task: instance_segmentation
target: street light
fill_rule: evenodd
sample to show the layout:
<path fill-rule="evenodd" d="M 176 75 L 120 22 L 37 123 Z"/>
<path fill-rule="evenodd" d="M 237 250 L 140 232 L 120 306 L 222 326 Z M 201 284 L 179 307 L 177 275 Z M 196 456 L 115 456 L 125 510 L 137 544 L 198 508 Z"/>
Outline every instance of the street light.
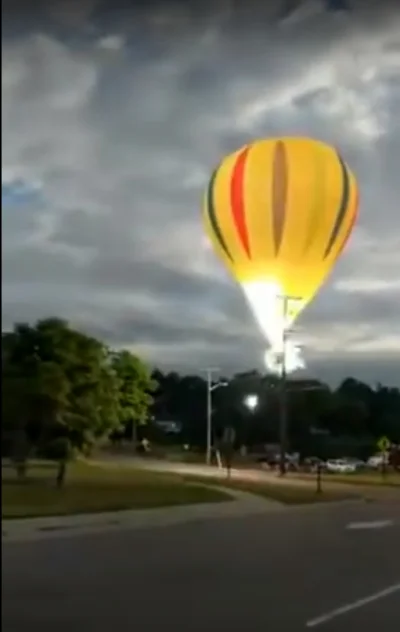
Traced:
<path fill-rule="evenodd" d="M 218 388 L 227 386 L 227 382 L 223 381 L 218 382 L 213 384 L 212 379 L 213 373 L 218 372 L 219 369 L 213 368 L 206 368 L 207 380 L 207 428 L 206 451 L 206 461 L 207 465 L 211 465 L 212 441 L 212 392 Z"/>
<path fill-rule="evenodd" d="M 254 394 L 248 394 L 244 399 L 244 403 L 247 408 L 252 412 L 257 408 L 259 401 L 258 395 Z"/>

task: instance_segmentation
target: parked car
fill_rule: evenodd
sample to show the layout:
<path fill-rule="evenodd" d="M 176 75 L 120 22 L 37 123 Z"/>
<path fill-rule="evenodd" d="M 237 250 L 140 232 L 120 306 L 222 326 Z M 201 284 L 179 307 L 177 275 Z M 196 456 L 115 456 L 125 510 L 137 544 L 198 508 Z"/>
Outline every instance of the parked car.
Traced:
<path fill-rule="evenodd" d="M 329 459 L 326 464 L 326 468 L 328 472 L 332 473 L 336 473 L 347 474 L 354 473 L 358 470 L 356 464 L 352 462 L 345 459 Z"/>
<path fill-rule="evenodd" d="M 355 458 L 351 457 L 344 457 L 342 460 L 350 464 L 355 466 L 356 470 L 361 470 L 366 468 L 366 463 L 360 459 Z"/>
<path fill-rule="evenodd" d="M 280 462 L 280 453 L 271 453 L 257 458 L 257 462 L 263 467 L 268 467 L 271 469 L 278 469 Z M 298 460 L 298 454 L 290 454 L 286 453 L 286 468 L 290 471 L 296 471 L 299 469 Z"/>
<path fill-rule="evenodd" d="M 367 462 L 368 467 L 375 469 L 381 468 L 384 464 L 388 464 L 389 460 L 388 455 L 386 454 L 379 454 L 370 457 Z"/>
<path fill-rule="evenodd" d="M 320 469 L 322 471 L 326 470 L 326 462 L 321 459 L 318 457 L 307 457 L 303 462 L 302 467 L 305 472 L 315 473 L 316 472 Z"/>

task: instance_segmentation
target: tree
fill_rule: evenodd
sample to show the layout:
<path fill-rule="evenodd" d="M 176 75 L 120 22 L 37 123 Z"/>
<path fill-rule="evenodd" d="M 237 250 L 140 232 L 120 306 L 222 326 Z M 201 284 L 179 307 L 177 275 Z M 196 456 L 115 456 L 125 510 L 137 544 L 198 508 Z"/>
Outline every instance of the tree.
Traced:
<path fill-rule="evenodd" d="M 104 343 L 72 328 L 63 320 L 53 318 L 40 321 L 34 325 L 16 324 L 13 331 L 2 335 L 2 425 L 2 454 L 13 454 L 19 473 L 23 475 L 27 458 L 33 449 L 44 454 L 52 443 L 60 438 L 68 441 L 74 451 L 86 452 L 93 445 L 111 435 L 123 434 L 135 439 L 138 425 L 144 424 L 150 414 L 160 419 L 180 422 L 183 430 L 179 440 L 193 446 L 204 447 L 206 436 L 206 419 L 207 385 L 203 375 L 182 375 L 177 372 L 164 373 L 156 368 L 151 375 L 148 368 L 138 357 L 125 350 L 116 352 L 108 349 Z M 386 436 L 395 444 L 400 443 L 400 389 L 379 385 L 372 387 L 353 378 L 346 378 L 336 390 L 314 380 L 287 380 L 289 438 L 291 447 L 305 455 L 323 454 L 327 456 L 362 455 L 374 449 L 380 437 Z M 233 376 L 228 381 L 228 387 L 214 390 L 212 396 L 214 437 L 218 440 L 227 426 L 236 428 L 237 442 L 250 446 L 277 442 L 279 438 L 279 379 L 275 376 L 262 376 L 255 370 Z M 258 407 L 250 413 L 244 405 L 245 396 L 250 393 L 258 394 Z M 59 441 L 58 454 L 62 453 L 60 446 L 67 444 Z"/>
<path fill-rule="evenodd" d="M 304 456 L 320 454 L 324 456 L 339 457 L 347 454 L 361 457 L 373 450 L 377 439 L 384 435 L 396 443 L 400 442 L 400 390 L 379 385 L 374 388 L 353 378 L 346 378 L 336 390 L 316 380 L 288 380 L 287 386 L 289 435 L 291 448 L 300 451 Z M 255 371 L 234 375 L 229 381 L 228 388 L 217 389 L 212 395 L 213 413 L 213 428 L 217 437 L 221 435 L 224 427 L 233 426 L 237 433 L 237 442 L 243 442 L 250 446 L 279 442 L 279 381 L 274 375 L 261 376 Z M 152 411 L 158 418 L 171 419 L 182 422 L 184 440 L 191 445 L 204 446 L 206 431 L 206 383 L 203 377 L 194 375 L 187 376 L 155 370 L 154 374 L 159 382 Z M 250 415 L 243 404 L 244 396 L 250 393 L 256 393 L 260 399 L 257 407 Z"/>
<path fill-rule="evenodd" d="M 120 426 L 119 391 L 120 383 L 111 366 L 108 351 L 104 344 L 70 327 L 64 321 L 52 318 L 40 321 L 34 326 L 16 324 L 13 333 L 6 338 L 6 349 L 2 355 L 3 388 L 7 395 L 3 408 L 7 430 L 13 434 L 15 447 L 14 452 L 20 461 L 26 459 L 29 453 L 16 446 L 30 445 L 45 454 L 47 445 L 60 438 L 67 439 L 73 448 L 82 452 L 89 448 L 95 441 L 107 435 Z"/>
<path fill-rule="evenodd" d="M 35 329 L 27 325 L 17 325 L 12 335 L 7 338 L 6 350 L 3 354 L 2 376 L 4 397 L 2 403 L 4 428 L 7 434 L 12 437 L 12 453 L 20 476 L 25 473 L 27 459 L 29 452 L 29 447 L 43 437 L 44 430 L 60 420 L 60 416 L 66 411 L 67 406 L 68 384 L 60 366 L 50 360 L 41 361 L 40 354 L 40 343 L 38 333 Z"/>
<path fill-rule="evenodd" d="M 57 487 L 60 489 L 64 487 L 67 471 L 67 463 L 73 458 L 74 452 L 73 447 L 70 441 L 67 437 L 59 437 L 47 445 L 48 456 L 57 461 L 58 465 L 56 480 Z"/>
<path fill-rule="evenodd" d="M 158 384 L 152 378 L 149 370 L 145 364 L 136 356 L 126 350 L 111 353 L 111 366 L 118 381 L 119 385 L 119 412 L 121 423 L 124 428 L 130 435 L 133 442 L 136 442 L 137 436 L 137 426 L 145 424 L 147 420 L 149 408 L 153 401 L 151 394 L 155 389 Z"/>

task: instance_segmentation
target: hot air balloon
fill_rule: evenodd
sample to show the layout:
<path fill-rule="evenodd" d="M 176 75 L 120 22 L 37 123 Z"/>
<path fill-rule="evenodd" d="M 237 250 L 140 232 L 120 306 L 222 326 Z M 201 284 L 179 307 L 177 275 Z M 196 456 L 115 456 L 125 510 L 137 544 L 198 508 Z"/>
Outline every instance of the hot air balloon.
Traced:
<path fill-rule="evenodd" d="M 242 287 L 257 321 L 273 350 L 282 354 L 282 337 L 286 329 L 292 325 L 300 313 L 312 299 L 329 274 L 348 240 L 356 219 L 358 207 L 358 189 L 355 176 L 336 149 L 319 141 L 307 138 L 283 137 L 252 142 L 224 158 L 213 173 L 205 196 L 204 207 L 205 228 L 215 251 L 235 279 Z M 282 313 L 282 303 L 286 306 Z"/>

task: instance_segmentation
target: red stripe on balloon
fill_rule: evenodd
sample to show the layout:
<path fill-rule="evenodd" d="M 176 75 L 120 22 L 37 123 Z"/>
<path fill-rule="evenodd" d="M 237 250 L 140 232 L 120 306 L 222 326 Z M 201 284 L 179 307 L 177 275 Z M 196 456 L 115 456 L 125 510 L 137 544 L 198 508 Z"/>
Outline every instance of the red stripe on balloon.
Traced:
<path fill-rule="evenodd" d="M 239 155 L 233 168 L 233 172 L 231 182 L 231 207 L 233 219 L 242 244 L 249 258 L 251 258 L 250 246 L 245 214 L 244 185 L 245 167 L 248 154 L 250 148 L 246 147 Z"/>

